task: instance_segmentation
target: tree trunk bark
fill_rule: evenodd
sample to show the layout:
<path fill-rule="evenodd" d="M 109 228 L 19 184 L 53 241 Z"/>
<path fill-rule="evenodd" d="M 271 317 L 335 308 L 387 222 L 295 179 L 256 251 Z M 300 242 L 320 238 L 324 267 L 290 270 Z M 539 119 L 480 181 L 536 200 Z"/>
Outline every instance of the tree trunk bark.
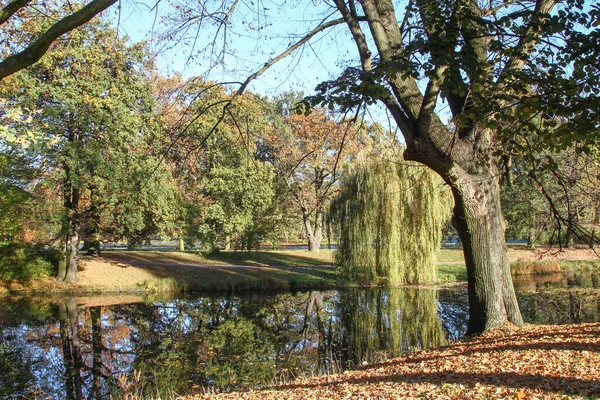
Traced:
<path fill-rule="evenodd" d="M 570 226 L 567 226 L 565 236 L 565 247 L 570 249 L 574 247 L 574 237 L 573 232 Z"/>
<path fill-rule="evenodd" d="M 67 270 L 64 282 L 68 283 L 72 283 L 76 282 L 77 276 L 79 245 L 79 236 L 77 230 L 74 229 L 70 237 L 69 242 L 69 255 L 68 259 Z"/>
<path fill-rule="evenodd" d="M 231 250 L 231 237 L 230 235 L 226 235 L 225 237 L 224 250 L 227 251 Z"/>
<path fill-rule="evenodd" d="M 532 228 L 530 229 L 529 230 L 527 240 L 527 245 L 528 249 L 532 249 L 532 250 L 536 248 L 535 237 L 534 229 Z"/>
<path fill-rule="evenodd" d="M 66 236 L 62 236 L 62 247 L 58 264 L 58 272 L 56 278 L 56 280 L 60 281 L 64 281 L 67 271 L 67 264 L 69 255 L 68 250 L 68 240 Z"/>
<path fill-rule="evenodd" d="M 505 238 L 505 221 L 501 211 L 498 180 L 492 173 L 485 176 L 470 176 L 452 189 L 455 201 L 453 224 L 462 240 L 468 277 L 469 315 L 467 334 L 474 334 L 498 327 L 509 321 L 519 325 L 523 323 L 511 277 Z"/>
<path fill-rule="evenodd" d="M 320 248 L 323 237 L 322 224 L 322 212 L 317 210 L 315 218 L 315 225 L 314 232 L 311 226 L 309 219 L 310 216 L 304 213 L 303 212 L 303 217 L 308 240 L 308 251 L 312 252 L 316 252 L 320 251 Z"/>

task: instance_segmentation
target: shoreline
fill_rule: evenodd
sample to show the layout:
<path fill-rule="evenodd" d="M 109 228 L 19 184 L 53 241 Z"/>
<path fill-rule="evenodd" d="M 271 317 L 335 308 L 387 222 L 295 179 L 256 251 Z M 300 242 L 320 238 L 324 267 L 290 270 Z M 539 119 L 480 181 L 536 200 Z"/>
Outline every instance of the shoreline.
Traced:
<path fill-rule="evenodd" d="M 464 339 L 439 348 L 418 351 L 379 363 L 366 365 L 358 370 L 351 370 L 338 374 L 311 377 L 261 389 L 218 394 L 198 394 L 179 397 L 187 400 L 230 399 L 336 399 L 358 398 L 363 399 L 548 399 L 588 399 L 600 397 L 600 371 L 597 367 L 600 363 L 600 323 L 568 325 L 526 325 L 519 327 L 509 324 L 489 331 L 479 336 Z"/>
<path fill-rule="evenodd" d="M 265 291 L 274 292 L 341 289 L 351 287 L 391 287 L 407 285 L 378 286 L 349 284 L 338 279 L 331 251 L 322 251 L 313 255 L 305 251 L 267 252 L 226 252 L 216 255 L 204 255 L 193 252 L 107 251 L 100 257 L 82 256 L 77 282 L 73 285 L 57 282 L 52 277 L 42 281 L 26 282 L 0 282 L 0 296 L 14 295 L 19 296 L 55 295 L 88 296 L 103 294 L 132 294 L 137 295 L 211 292 L 224 292 L 243 293 Z M 600 258 L 590 259 L 587 249 L 582 258 L 581 249 L 576 253 L 563 252 L 559 253 L 548 250 L 535 251 L 520 249 L 511 249 L 513 276 L 523 276 L 572 271 L 579 268 L 594 270 L 600 268 Z M 440 286 L 466 282 L 466 269 L 463 261 L 459 261 L 462 251 L 445 249 L 440 252 L 438 264 L 438 282 L 411 286 Z M 572 259 L 574 253 L 582 259 Z"/>

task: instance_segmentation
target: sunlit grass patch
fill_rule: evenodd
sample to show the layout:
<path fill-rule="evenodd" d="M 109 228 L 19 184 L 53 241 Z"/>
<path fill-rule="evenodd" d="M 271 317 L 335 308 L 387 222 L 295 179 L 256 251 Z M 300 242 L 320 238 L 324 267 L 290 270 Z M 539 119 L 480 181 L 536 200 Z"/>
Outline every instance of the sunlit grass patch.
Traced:
<path fill-rule="evenodd" d="M 437 254 L 437 259 L 439 263 L 452 262 L 464 262 L 464 254 L 462 248 L 454 248 L 450 249 L 446 248 L 441 248 Z"/>
<path fill-rule="evenodd" d="M 467 273 L 465 264 L 438 264 L 438 278 L 441 283 L 447 282 L 466 281 L 467 279 Z"/>

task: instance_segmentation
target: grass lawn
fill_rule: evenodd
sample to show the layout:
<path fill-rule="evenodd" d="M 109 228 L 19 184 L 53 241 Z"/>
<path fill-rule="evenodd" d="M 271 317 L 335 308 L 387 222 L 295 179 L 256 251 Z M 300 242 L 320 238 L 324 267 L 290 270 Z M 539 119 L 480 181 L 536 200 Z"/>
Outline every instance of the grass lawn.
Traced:
<path fill-rule="evenodd" d="M 69 292 L 73 293 L 134 292 L 142 291 L 159 293 L 188 291 L 252 291 L 269 290 L 274 291 L 291 290 L 332 289 L 344 284 L 337 279 L 336 267 L 333 263 L 333 250 L 309 252 L 305 250 L 287 251 L 225 251 L 209 255 L 198 252 L 106 250 L 101 257 L 83 257 L 77 283 L 73 285 L 56 282 L 52 279 L 27 283 L 19 282 L 0 282 L 0 293 L 19 292 Z M 510 249 L 514 275 L 599 268 L 600 260 L 571 261 L 577 253 L 557 253 L 543 252 L 546 258 L 540 261 L 536 252 Z M 466 281 L 466 271 L 462 250 L 458 248 L 450 249 L 444 248 L 438 252 L 438 275 L 440 283 Z"/>
<path fill-rule="evenodd" d="M 104 251 L 103 256 L 110 260 L 123 260 L 145 262 L 176 263 L 183 263 L 213 265 L 235 265 L 258 266 L 262 267 L 269 266 L 308 266 L 333 265 L 333 250 L 322 250 L 318 252 L 309 252 L 304 250 L 288 251 L 270 251 L 262 250 L 260 251 L 223 251 L 212 254 L 206 254 L 195 251 L 186 252 L 166 251 Z"/>

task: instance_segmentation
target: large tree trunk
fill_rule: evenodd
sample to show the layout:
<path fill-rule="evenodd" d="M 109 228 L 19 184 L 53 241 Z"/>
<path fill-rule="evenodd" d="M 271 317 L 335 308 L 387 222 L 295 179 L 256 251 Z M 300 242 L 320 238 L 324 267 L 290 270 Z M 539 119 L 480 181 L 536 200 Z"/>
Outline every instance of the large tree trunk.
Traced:
<path fill-rule="evenodd" d="M 518 324 L 523 323 L 512 281 L 505 238 L 505 221 L 501 211 L 498 180 L 493 173 L 469 177 L 453 188 L 455 203 L 453 224 L 462 240 L 468 278 L 468 290 L 470 315 L 467 334 L 477 333 L 501 326 L 508 321 Z"/>
<path fill-rule="evenodd" d="M 385 80 L 389 90 L 382 84 L 377 85 L 378 98 L 389 110 L 406 141 L 406 159 L 420 162 L 437 172 L 453 190 L 455 201 L 454 222 L 463 243 L 468 274 L 470 313 L 468 333 L 478 333 L 510 321 L 521 325 L 522 320 L 511 279 L 504 235 L 505 224 L 500 205 L 497 153 L 501 150 L 499 138 L 493 130 L 500 113 L 512 107 L 511 100 L 501 100 L 503 96 L 487 96 L 489 91 L 504 95 L 520 95 L 512 91 L 515 73 L 523 70 L 539 39 L 540 27 L 557 3 L 552 0 L 535 1 L 535 12 L 523 21 L 524 33 L 515 47 L 516 51 L 500 64 L 493 65 L 493 57 L 489 50 L 490 38 L 495 37 L 481 21 L 486 13 L 475 0 L 461 2 L 444 25 L 438 15 L 442 4 L 436 1 L 417 0 L 414 4 L 421 19 L 421 26 L 429 42 L 429 59 L 436 68 L 428 75 L 428 84 L 423 88 L 406 70 L 404 63 L 413 55 L 405 46 L 406 37 L 398 24 L 399 17 L 392 0 L 360 0 L 377 53 L 369 49 L 371 45 L 360 24 L 354 6 L 342 0 L 333 0 L 345 20 L 359 52 L 362 68 L 368 78 L 362 81 L 368 85 L 379 75 L 373 73 L 373 54 L 379 66 L 385 66 Z M 435 111 L 440 99 L 440 95 L 444 96 L 454 120 L 452 130 L 445 125 Z M 470 65 L 466 68 L 454 58 L 467 55 Z M 486 98 L 494 105 L 487 114 L 481 114 L 479 106 L 487 110 Z"/>

